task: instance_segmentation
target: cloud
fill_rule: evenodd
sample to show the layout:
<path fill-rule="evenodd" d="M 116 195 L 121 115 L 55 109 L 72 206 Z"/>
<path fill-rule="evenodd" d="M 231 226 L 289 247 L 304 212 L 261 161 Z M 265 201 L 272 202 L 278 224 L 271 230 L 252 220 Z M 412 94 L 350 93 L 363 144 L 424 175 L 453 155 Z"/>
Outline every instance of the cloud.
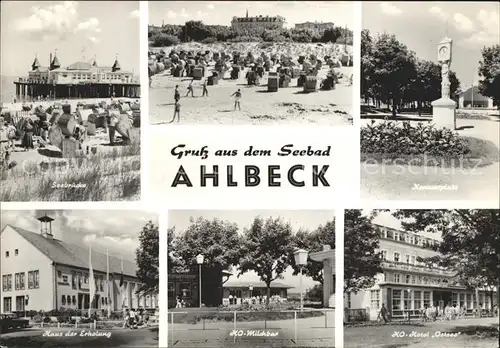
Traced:
<path fill-rule="evenodd" d="M 174 19 L 177 18 L 177 13 L 171 10 L 169 10 L 166 15 L 166 17 L 170 19 Z"/>
<path fill-rule="evenodd" d="M 138 10 L 134 10 L 130 12 L 129 15 L 132 18 L 139 18 L 140 16 L 140 11 Z"/>
<path fill-rule="evenodd" d="M 429 9 L 429 12 L 433 15 L 437 17 L 443 21 L 445 21 L 449 18 L 448 14 L 444 12 L 441 8 L 437 6 L 434 6 Z"/>
<path fill-rule="evenodd" d="M 188 11 L 187 13 L 184 7 L 183 9 L 182 7 L 180 15 L 185 18 L 189 17 Z"/>
<path fill-rule="evenodd" d="M 208 13 L 200 11 L 199 9 L 196 13 L 196 17 L 198 18 L 207 16 L 208 14 Z"/>
<path fill-rule="evenodd" d="M 382 2 L 380 5 L 380 6 L 382 13 L 389 15 L 394 16 L 400 15 L 403 11 L 397 7 L 391 4 L 386 2 Z"/>
<path fill-rule="evenodd" d="M 460 13 L 455 13 L 453 17 L 454 24 L 456 29 L 461 32 L 467 33 L 471 33 L 475 30 L 475 26 L 473 22 L 466 16 Z"/>
<path fill-rule="evenodd" d="M 211 10 L 212 10 L 216 7 L 212 4 L 208 4 L 206 7 Z"/>
<path fill-rule="evenodd" d="M 21 35 L 25 35 L 32 39 L 47 41 L 52 40 L 64 41 L 73 38 L 78 34 L 83 36 L 89 38 L 89 33 L 93 33 L 90 37 L 95 37 L 94 33 L 99 33 L 101 30 L 99 26 L 99 21 L 93 17 L 86 20 L 80 21 L 78 15 L 78 2 L 67 1 L 62 3 L 43 7 L 39 6 L 35 6 L 31 7 L 31 14 L 26 17 L 21 18 L 14 22 L 14 30 L 18 31 Z"/>
<path fill-rule="evenodd" d="M 461 44 L 469 46 L 473 45 L 476 46 L 487 46 L 491 45 L 498 44 L 500 37 L 500 26 L 499 13 L 494 11 L 479 10 L 476 16 L 478 23 L 479 28 L 468 37 L 460 42 Z"/>

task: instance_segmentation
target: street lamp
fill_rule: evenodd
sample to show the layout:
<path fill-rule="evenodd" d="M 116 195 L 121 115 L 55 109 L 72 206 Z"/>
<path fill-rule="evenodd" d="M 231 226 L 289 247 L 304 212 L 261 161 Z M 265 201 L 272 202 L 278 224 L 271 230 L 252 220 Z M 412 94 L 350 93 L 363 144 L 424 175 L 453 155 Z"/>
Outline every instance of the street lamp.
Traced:
<path fill-rule="evenodd" d="M 201 300 L 202 292 L 202 288 L 201 269 L 201 265 L 203 264 L 204 260 L 204 256 L 201 254 L 200 254 L 196 256 L 196 261 L 199 266 L 199 308 L 203 307 L 202 306 L 202 298 Z"/>
<path fill-rule="evenodd" d="M 300 307 L 302 312 L 303 310 L 303 288 L 302 284 L 303 280 L 303 266 L 307 264 L 308 254 L 308 250 L 299 249 L 294 252 L 295 263 L 300 266 Z"/>

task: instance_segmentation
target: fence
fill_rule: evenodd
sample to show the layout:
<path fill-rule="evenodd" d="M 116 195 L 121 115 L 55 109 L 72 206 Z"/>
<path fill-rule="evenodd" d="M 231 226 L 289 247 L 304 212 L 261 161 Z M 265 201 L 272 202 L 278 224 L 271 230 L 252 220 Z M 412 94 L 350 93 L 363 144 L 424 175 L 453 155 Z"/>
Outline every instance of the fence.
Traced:
<path fill-rule="evenodd" d="M 124 321 L 122 320 L 92 320 L 94 321 L 84 323 L 76 321 L 74 323 L 52 322 L 47 323 L 43 322 L 31 324 L 31 327 L 40 328 L 58 328 L 81 329 L 92 329 L 96 330 L 111 329 L 118 329 L 123 327 Z M 153 327 L 159 325 L 159 317 L 152 316 L 149 320 L 147 326 Z"/>
<path fill-rule="evenodd" d="M 367 309 L 366 308 L 356 309 L 350 309 L 346 308 L 344 311 L 344 322 L 348 323 L 368 321 L 369 319 L 369 314 Z"/>
<path fill-rule="evenodd" d="M 225 311 L 215 310 L 170 311 L 168 320 L 169 340 L 172 346 L 181 341 L 194 341 L 198 338 L 202 340 L 231 340 L 235 342 L 237 338 L 244 339 L 246 335 L 233 333 L 253 332 L 263 330 L 276 332 L 277 338 L 298 341 L 324 339 L 333 341 L 334 335 L 334 309 L 308 309 L 301 310 L 259 311 Z"/>

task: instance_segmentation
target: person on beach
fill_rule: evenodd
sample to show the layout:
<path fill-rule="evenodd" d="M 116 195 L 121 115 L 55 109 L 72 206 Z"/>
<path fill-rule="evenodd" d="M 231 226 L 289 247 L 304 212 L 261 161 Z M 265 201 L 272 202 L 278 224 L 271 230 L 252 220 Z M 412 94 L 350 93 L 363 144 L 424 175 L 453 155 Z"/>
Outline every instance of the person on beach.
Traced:
<path fill-rule="evenodd" d="M 34 131 L 33 121 L 29 118 L 24 125 L 23 129 L 25 133 L 24 134 L 21 145 L 24 149 L 24 151 L 28 151 L 30 149 L 34 149 L 33 136 L 33 129 Z"/>
<path fill-rule="evenodd" d="M 191 80 L 191 81 L 187 88 L 187 92 L 186 96 L 187 98 L 190 93 L 192 97 L 194 97 L 194 93 L 193 86 L 192 87 L 193 80 Z"/>
<path fill-rule="evenodd" d="M 114 114 L 112 114 L 110 118 L 110 121 L 108 127 L 109 133 L 110 145 L 114 145 L 114 141 L 116 128 L 116 124 L 118 123 L 118 119 L 116 115 Z"/>
<path fill-rule="evenodd" d="M 12 123 L 12 121 L 10 121 L 5 124 L 7 130 L 7 134 L 9 142 L 8 144 L 11 149 L 14 149 L 16 137 L 16 128 Z"/>
<path fill-rule="evenodd" d="M 238 107 L 238 108 L 241 112 L 240 101 L 242 95 L 240 90 L 239 88 L 236 92 L 231 95 L 232 96 L 234 96 L 234 110 L 236 110 L 237 105 Z"/>
<path fill-rule="evenodd" d="M 180 115 L 181 105 L 179 101 L 176 101 L 175 103 L 174 110 L 174 114 L 172 120 L 168 123 L 173 123 L 177 115 L 177 122 L 180 122 Z"/>
<path fill-rule="evenodd" d="M 129 325 L 129 310 L 130 309 L 126 308 L 124 310 L 123 316 L 123 320 L 124 320 L 122 328 L 127 328 Z"/>
<path fill-rule="evenodd" d="M 174 94 L 174 98 L 175 102 L 178 102 L 180 99 L 180 93 L 178 89 L 179 86 L 177 85 L 176 84 Z"/>
<path fill-rule="evenodd" d="M 10 155 L 9 150 L 10 152 L 10 144 L 8 126 L 4 122 L 4 118 L 0 116 L 0 159 L 1 167 L 7 166 L 9 161 Z"/>
<path fill-rule="evenodd" d="M 206 95 L 208 97 L 207 80 L 208 79 L 205 79 L 203 85 L 203 90 L 202 97 L 204 97 Z"/>

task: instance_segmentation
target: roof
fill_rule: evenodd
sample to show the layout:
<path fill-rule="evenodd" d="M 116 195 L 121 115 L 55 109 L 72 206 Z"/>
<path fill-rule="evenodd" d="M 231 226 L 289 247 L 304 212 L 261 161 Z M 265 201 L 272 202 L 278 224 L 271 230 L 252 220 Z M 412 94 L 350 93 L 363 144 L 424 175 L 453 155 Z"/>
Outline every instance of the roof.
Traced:
<path fill-rule="evenodd" d="M 265 288 L 267 287 L 265 283 L 260 281 L 259 282 L 241 281 L 228 281 L 222 285 L 225 288 L 231 287 L 244 288 L 248 288 L 251 286 L 254 288 Z M 282 288 L 289 289 L 294 287 L 287 285 L 286 285 L 282 283 L 273 281 L 270 285 L 271 288 Z"/>
<path fill-rule="evenodd" d="M 120 70 L 121 68 L 119 63 L 117 59 L 115 59 L 115 61 L 112 67 L 113 72 L 115 70 Z"/>
<path fill-rule="evenodd" d="M 474 101 L 488 101 L 489 99 L 488 97 L 484 96 L 479 92 L 479 88 L 476 86 L 472 87 L 471 87 L 464 91 L 459 93 L 459 96 L 465 97 L 463 98 L 468 101 L 474 99 Z"/>
<path fill-rule="evenodd" d="M 85 247 L 75 245 L 63 242 L 54 238 L 47 238 L 38 233 L 33 232 L 17 227 L 10 225 L 6 225 L 13 229 L 50 259 L 58 264 L 88 269 L 89 249 Z M 92 250 L 92 265 L 94 271 L 106 272 L 106 254 Z M 121 273 L 121 259 L 115 256 L 109 255 L 109 269 L 110 273 Z M 127 260 L 123 260 L 123 274 L 129 276 L 136 277 L 137 264 Z"/>
<path fill-rule="evenodd" d="M 35 69 L 40 67 L 41 65 L 38 59 L 38 57 L 35 57 L 34 61 L 32 65 L 33 70 L 35 70 Z"/>
<path fill-rule="evenodd" d="M 59 61 L 56 55 L 55 54 L 52 62 L 51 65 L 53 68 L 57 68 L 61 66 Z"/>
<path fill-rule="evenodd" d="M 88 62 L 79 61 L 72 64 L 67 67 L 67 70 L 89 70 L 92 68 L 92 64 Z"/>

